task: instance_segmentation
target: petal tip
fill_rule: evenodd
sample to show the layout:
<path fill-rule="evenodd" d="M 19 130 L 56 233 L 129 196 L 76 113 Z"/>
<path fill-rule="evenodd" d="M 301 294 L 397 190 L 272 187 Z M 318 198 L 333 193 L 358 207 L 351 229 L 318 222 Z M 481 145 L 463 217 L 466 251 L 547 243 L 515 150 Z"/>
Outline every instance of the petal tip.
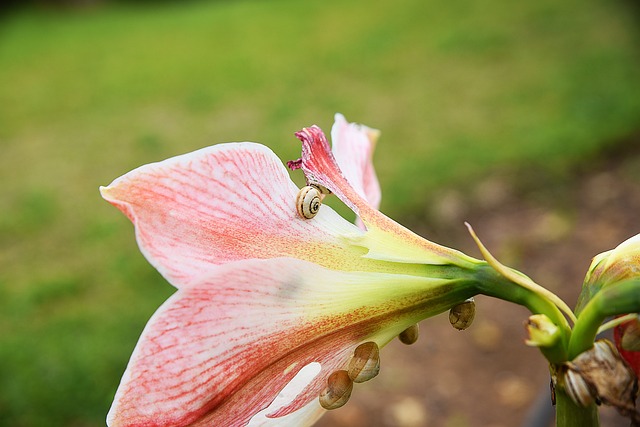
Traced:
<path fill-rule="evenodd" d="M 111 200 L 111 196 L 110 193 L 113 187 L 109 186 L 99 186 L 99 191 L 101 196 L 106 200 Z"/>

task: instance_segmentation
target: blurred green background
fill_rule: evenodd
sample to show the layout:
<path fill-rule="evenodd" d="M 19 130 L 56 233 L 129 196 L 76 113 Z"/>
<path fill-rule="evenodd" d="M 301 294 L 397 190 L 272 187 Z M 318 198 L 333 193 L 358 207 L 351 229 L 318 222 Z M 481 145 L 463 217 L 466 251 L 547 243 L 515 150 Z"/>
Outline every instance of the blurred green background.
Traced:
<path fill-rule="evenodd" d="M 98 188 L 134 167 L 218 142 L 251 140 L 267 144 L 285 160 L 299 157 L 299 145 L 292 132 L 314 123 L 329 131 L 335 112 L 383 131 L 375 162 L 383 188 L 383 211 L 401 220 L 425 209 L 436 188 L 464 185 L 497 168 L 523 169 L 524 173 L 562 175 L 573 164 L 609 148 L 640 129 L 640 36 L 637 3 L 607 0 L 513 2 L 509 0 L 450 2 L 407 0 L 403 2 L 255 0 L 174 2 L 103 2 L 72 5 L 37 3 L 4 11 L 0 23 L 0 426 L 103 426 L 105 415 L 135 342 L 147 319 L 172 290 L 138 253 L 129 221 L 99 197 Z"/>

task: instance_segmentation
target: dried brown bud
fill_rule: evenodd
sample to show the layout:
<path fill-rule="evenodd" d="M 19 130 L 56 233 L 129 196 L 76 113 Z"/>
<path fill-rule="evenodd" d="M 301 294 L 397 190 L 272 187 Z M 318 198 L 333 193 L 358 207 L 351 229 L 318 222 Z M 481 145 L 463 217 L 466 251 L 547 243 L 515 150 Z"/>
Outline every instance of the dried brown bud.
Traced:
<path fill-rule="evenodd" d="M 635 412 L 635 401 L 637 389 L 637 380 L 634 373 L 627 366 L 611 342 L 603 339 L 595 342 L 593 347 L 577 356 L 573 361 L 567 363 L 563 366 L 564 372 L 562 380 L 565 391 L 579 405 L 586 406 L 594 402 L 601 402 L 616 407 L 621 414 L 631 417 L 635 422 L 640 422 L 640 415 Z"/>

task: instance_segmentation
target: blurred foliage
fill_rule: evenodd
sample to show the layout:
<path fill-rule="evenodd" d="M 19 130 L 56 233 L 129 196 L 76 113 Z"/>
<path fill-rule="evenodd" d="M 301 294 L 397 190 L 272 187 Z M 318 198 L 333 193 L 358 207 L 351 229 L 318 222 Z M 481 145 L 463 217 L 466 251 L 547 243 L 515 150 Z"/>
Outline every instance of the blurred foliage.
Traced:
<path fill-rule="evenodd" d="M 636 12 L 630 4 L 606 0 L 514 2 L 503 0 L 448 2 L 409 0 L 399 4 L 349 0 L 340 2 L 279 0 L 166 3 L 152 7 L 139 3 L 98 3 L 82 8 L 22 8 L 4 16 L 0 30 L 0 178 L 3 188 L 0 206 L 0 426 L 101 426 L 123 369 L 147 318 L 173 290 L 139 255 L 129 222 L 99 197 L 97 187 L 140 165 L 222 141 L 251 140 L 269 144 L 285 161 L 299 156 L 299 145 L 292 133 L 314 122 L 329 131 L 334 111 L 384 131 L 375 158 L 383 189 L 383 211 L 395 216 L 424 209 L 437 187 L 469 183 L 495 168 L 521 168 L 528 174 L 563 174 L 572 163 L 593 155 L 640 126 L 640 39 Z"/>

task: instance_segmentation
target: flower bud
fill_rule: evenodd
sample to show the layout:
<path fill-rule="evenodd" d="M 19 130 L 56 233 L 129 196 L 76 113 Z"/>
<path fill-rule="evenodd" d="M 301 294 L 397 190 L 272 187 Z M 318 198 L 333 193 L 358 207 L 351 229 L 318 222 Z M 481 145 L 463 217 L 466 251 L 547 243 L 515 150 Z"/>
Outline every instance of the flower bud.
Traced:
<path fill-rule="evenodd" d="M 560 330 L 545 314 L 537 314 L 529 317 L 526 327 L 529 336 L 525 343 L 530 346 L 548 348 L 553 346 L 557 343 L 561 336 Z"/>
<path fill-rule="evenodd" d="M 640 322 L 637 316 L 636 319 L 625 323 L 619 326 L 621 333 L 620 342 L 620 346 L 623 350 L 636 352 L 640 350 Z"/>
<path fill-rule="evenodd" d="M 640 276 L 640 233 L 626 240 L 613 249 L 598 255 L 594 257 L 585 278 L 582 291 L 579 297 L 576 309 L 576 313 L 580 312 L 593 296 L 603 288 L 622 281 Z"/>

